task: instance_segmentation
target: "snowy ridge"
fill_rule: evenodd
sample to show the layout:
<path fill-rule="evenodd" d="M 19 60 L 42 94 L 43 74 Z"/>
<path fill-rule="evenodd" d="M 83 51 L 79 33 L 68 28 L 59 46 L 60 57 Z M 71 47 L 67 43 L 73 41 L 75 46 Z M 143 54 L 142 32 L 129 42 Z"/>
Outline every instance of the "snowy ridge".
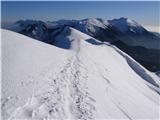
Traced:
<path fill-rule="evenodd" d="M 145 32 L 145 29 L 140 25 L 134 21 L 127 18 L 122 17 L 118 19 L 108 20 L 108 21 L 111 25 L 112 26 L 113 26 L 119 30 L 123 33 L 128 32 L 126 31 L 130 31 L 136 33 L 141 33 Z"/>
<path fill-rule="evenodd" d="M 157 93 L 159 89 L 159 78 L 154 74 L 149 72 L 127 55 L 122 52 L 108 43 L 102 43 L 91 37 L 71 27 L 66 27 L 61 34 L 56 37 L 57 45 L 64 45 L 62 44 L 66 39 L 70 45 L 67 49 L 63 49 L 40 42 L 14 32 L 6 30 L 2 30 L 2 53 L 3 61 L 2 59 L 3 69 L 2 92 L 2 116 L 4 120 L 25 119 L 31 120 L 36 119 L 79 119 L 83 120 L 90 119 L 159 119 L 159 94 Z"/>
<path fill-rule="evenodd" d="M 105 20 L 100 18 L 91 18 L 79 20 L 61 20 L 50 22 L 46 22 L 31 20 L 21 20 L 12 25 L 7 27 L 7 29 L 23 34 L 38 40 L 48 43 L 54 43 L 54 38 L 56 34 L 60 32 L 62 27 L 62 30 L 64 26 L 67 26 L 72 27 L 99 40 L 102 41 L 110 42 L 112 43 L 119 40 L 126 44 L 130 46 L 141 46 L 150 49 L 155 49 L 160 50 L 160 45 L 159 47 L 160 42 L 159 37 L 146 30 L 145 28 L 133 20 L 131 20 L 127 18 L 122 17 L 118 19 L 109 20 Z"/>

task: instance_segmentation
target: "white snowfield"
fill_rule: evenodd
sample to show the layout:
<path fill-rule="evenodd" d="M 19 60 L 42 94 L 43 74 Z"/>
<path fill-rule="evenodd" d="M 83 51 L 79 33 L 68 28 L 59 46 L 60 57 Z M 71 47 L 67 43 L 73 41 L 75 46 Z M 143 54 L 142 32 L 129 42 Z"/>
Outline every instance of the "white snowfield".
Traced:
<path fill-rule="evenodd" d="M 107 43 L 102 43 L 93 38 L 70 27 L 66 27 L 62 34 L 56 37 L 58 47 L 62 47 L 67 41 L 67 50 L 50 45 L 41 42 L 11 31 L 5 30 L 1 30 L 2 34 L 2 116 L 3 120 L 38 120 L 71 119 L 75 120 L 80 119 L 80 120 L 95 119 L 149 119 L 147 120 L 155 119 L 159 119 L 159 86 L 159 78 L 154 74 L 148 71 L 127 55 L 115 47 Z"/>

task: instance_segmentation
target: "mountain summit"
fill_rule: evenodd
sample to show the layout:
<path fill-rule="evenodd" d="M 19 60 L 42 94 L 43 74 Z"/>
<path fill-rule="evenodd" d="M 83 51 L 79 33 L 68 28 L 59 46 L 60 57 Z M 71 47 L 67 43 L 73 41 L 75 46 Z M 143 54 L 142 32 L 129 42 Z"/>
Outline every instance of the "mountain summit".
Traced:
<path fill-rule="evenodd" d="M 127 18 L 122 17 L 118 19 L 108 20 L 108 21 L 111 25 L 112 26 L 116 28 L 121 32 L 124 33 L 128 32 L 132 32 L 136 34 L 139 34 L 137 33 L 142 34 L 143 32 L 147 32 L 143 27 L 136 22 Z"/>

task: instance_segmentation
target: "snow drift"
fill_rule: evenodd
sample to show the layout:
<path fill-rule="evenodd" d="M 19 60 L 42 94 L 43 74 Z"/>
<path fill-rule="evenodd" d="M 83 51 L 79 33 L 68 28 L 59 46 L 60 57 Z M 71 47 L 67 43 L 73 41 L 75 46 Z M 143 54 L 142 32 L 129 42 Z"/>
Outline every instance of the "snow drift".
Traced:
<path fill-rule="evenodd" d="M 2 76 L 2 116 L 4 120 L 7 119 L 11 120 L 16 119 L 80 119 L 84 120 L 89 119 L 159 119 L 158 109 L 159 111 L 159 77 L 148 71 L 127 55 L 108 43 L 102 43 L 91 37 L 81 32 L 70 27 L 66 27 L 62 33 L 56 37 L 56 46 L 52 46 L 11 31 L 6 30 L 2 30 Z M 67 47 L 63 46 L 65 42 L 63 41 L 67 41 Z"/>

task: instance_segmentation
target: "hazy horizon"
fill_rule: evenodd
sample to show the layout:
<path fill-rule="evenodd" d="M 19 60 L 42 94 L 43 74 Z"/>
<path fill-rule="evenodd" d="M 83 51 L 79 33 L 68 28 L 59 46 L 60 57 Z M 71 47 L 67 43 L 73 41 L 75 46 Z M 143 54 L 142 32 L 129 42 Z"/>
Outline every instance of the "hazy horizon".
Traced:
<path fill-rule="evenodd" d="M 160 2 L 158 1 L 140 1 L 142 2 L 134 1 L 130 1 L 132 2 L 126 1 L 99 1 L 101 2 L 96 1 L 92 2 L 82 1 L 77 2 L 73 1 L 59 1 L 61 2 L 55 1 L 6 1 L 2 1 L 2 24 L 12 23 L 17 21 L 20 20 L 30 19 L 46 21 L 53 21 L 61 19 L 75 19 L 96 18 L 101 18 L 106 20 L 110 20 L 116 18 L 125 17 L 135 21 L 142 25 L 149 30 L 157 32 L 159 32 L 159 8 Z"/>

